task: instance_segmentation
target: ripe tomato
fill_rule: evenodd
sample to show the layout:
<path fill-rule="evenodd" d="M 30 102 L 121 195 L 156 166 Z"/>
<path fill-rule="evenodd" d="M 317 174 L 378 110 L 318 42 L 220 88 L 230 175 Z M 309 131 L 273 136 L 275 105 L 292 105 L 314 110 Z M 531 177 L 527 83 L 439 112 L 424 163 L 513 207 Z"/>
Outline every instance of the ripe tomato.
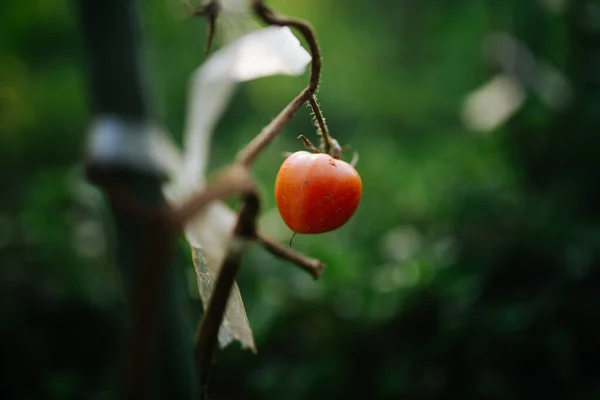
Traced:
<path fill-rule="evenodd" d="M 288 227 L 296 233 L 315 234 L 331 231 L 340 227 L 348 221 L 358 207 L 362 192 L 362 184 L 359 174 L 351 165 L 343 161 L 335 159 L 325 153 L 315 154 L 304 151 L 298 151 L 289 156 L 283 163 L 278 173 L 275 184 L 275 197 L 277 206 L 281 216 Z"/>

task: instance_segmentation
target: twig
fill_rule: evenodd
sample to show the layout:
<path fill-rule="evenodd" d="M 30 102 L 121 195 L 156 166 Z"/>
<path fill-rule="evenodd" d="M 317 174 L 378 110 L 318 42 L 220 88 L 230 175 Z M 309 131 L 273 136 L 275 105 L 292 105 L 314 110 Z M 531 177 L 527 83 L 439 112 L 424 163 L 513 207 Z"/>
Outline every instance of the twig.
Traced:
<path fill-rule="evenodd" d="M 246 196 L 234 230 L 234 236 L 228 247 L 226 255 L 215 285 L 213 293 L 197 334 L 195 352 L 201 381 L 205 384 L 208 374 L 217 342 L 218 333 L 237 273 L 240 267 L 242 255 L 249 242 L 255 238 L 256 222 L 260 207 L 258 195 L 254 192 L 250 192 Z"/>
<path fill-rule="evenodd" d="M 253 0 L 253 5 L 255 13 L 264 21 L 269 25 L 286 26 L 292 27 L 299 31 L 308 44 L 312 58 L 311 70 L 308 84 L 305 89 L 284 108 L 244 149 L 239 153 L 237 158 L 240 163 L 244 165 L 250 165 L 258 155 L 280 132 L 283 128 L 294 116 L 299 110 L 305 102 L 309 101 L 318 88 L 322 67 L 320 50 L 313 29 L 307 22 L 292 18 L 277 15 L 259 0 Z"/>
<path fill-rule="evenodd" d="M 206 187 L 203 191 L 193 195 L 189 198 L 177 209 L 173 211 L 173 221 L 177 226 L 182 226 L 205 208 L 211 202 L 239 195 L 252 189 L 254 185 L 253 180 L 248 169 L 235 163 L 224 172 L 213 182 Z"/>
<path fill-rule="evenodd" d="M 245 165 L 251 165 L 258 155 L 279 133 L 285 125 L 289 122 L 302 106 L 306 100 L 306 89 L 290 103 L 257 135 L 238 155 L 238 161 Z"/>
<path fill-rule="evenodd" d="M 285 260 L 292 262 L 299 267 L 312 275 L 315 280 L 319 278 L 323 271 L 325 266 L 323 262 L 317 259 L 308 257 L 303 254 L 283 245 L 260 232 L 257 232 L 256 239 L 264 248 L 274 255 Z"/>

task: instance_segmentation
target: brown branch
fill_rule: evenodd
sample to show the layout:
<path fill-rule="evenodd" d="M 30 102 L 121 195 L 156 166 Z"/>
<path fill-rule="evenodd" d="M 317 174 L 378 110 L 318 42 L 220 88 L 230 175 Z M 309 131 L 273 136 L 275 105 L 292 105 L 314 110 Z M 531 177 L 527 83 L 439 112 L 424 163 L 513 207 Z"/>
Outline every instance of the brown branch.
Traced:
<path fill-rule="evenodd" d="M 221 174 L 215 181 L 211 183 L 202 191 L 193 195 L 188 199 L 172 213 L 173 222 L 179 226 L 183 226 L 213 201 L 219 200 L 242 194 L 252 189 L 254 186 L 253 180 L 248 169 L 237 164 L 233 164 Z"/>
<path fill-rule="evenodd" d="M 288 122 L 289 122 L 302 106 L 306 100 L 306 89 L 290 103 L 257 135 L 238 155 L 238 161 L 245 165 L 250 165 L 256 158 L 279 133 Z"/>
<path fill-rule="evenodd" d="M 195 350 L 200 380 L 206 384 L 206 380 L 212 361 L 217 342 L 218 334 L 235 279 L 240 267 L 243 253 L 249 242 L 255 238 L 256 226 L 256 219 L 258 215 L 260 206 L 258 195 L 254 192 L 250 192 L 246 196 L 234 230 L 234 236 L 230 243 L 213 291 L 210 301 L 197 333 Z"/>
<path fill-rule="evenodd" d="M 253 0 L 254 12 L 265 22 L 270 25 L 287 26 L 294 28 L 303 36 L 308 44 L 312 58 L 311 70 L 308 84 L 305 89 L 284 108 L 244 149 L 239 153 L 237 158 L 240 163 L 244 165 L 251 165 L 260 152 L 276 137 L 287 123 L 292 119 L 302 106 L 306 102 L 310 100 L 319 86 L 322 65 L 320 51 L 313 28 L 306 22 L 301 20 L 275 14 L 272 10 L 265 5 L 259 0 Z"/>
<path fill-rule="evenodd" d="M 312 275 L 315 280 L 319 278 L 323 271 L 325 266 L 323 262 L 317 259 L 308 257 L 301 253 L 296 251 L 289 247 L 287 247 L 263 234 L 261 232 L 257 232 L 256 237 L 257 241 L 268 251 L 277 257 L 291 262 Z"/>

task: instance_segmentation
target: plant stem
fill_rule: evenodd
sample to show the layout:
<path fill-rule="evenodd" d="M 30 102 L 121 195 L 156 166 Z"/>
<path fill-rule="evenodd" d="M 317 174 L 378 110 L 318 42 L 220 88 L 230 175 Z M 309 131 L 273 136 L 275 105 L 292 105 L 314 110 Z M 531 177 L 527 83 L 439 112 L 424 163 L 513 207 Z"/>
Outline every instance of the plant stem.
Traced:
<path fill-rule="evenodd" d="M 299 267 L 312 275 L 315 280 L 319 278 L 322 273 L 325 266 L 322 261 L 308 257 L 288 247 L 284 246 L 278 242 L 259 232 L 257 234 L 257 241 L 267 250 L 274 255 L 282 259 L 292 262 Z"/>
<path fill-rule="evenodd" d="M 332 139 L 331 137 L 323 115 L 314 95 L 314 93 L 308 100 L 311 107 L 314 116 L 317 123 L 318 131 L 321 138 L 321 146 L 322 152 L 331 155 L 332 149 Z"/>
<path fill-rule="evenodd" d="M 269 25 L 284 26 L 292 27 L 299 31 L 308 43 L 312 59 L 311 70 L 308 84 L 304 90 L 297 96 L 238 154 L 238 161 L 243 165 L 249 166 L 264 149 L 280 132 L 283 128 L 296 114 L 305 102 L 309 101 L 317 90 L 320 80 L 322 64 L 320 51 L 313 28 L 307 22 L 300 20 L 275 14 L 271 9 L 266 6 L 259 0 L 253 0 L 253 5 L 255 13 L 264 21 Z"/>

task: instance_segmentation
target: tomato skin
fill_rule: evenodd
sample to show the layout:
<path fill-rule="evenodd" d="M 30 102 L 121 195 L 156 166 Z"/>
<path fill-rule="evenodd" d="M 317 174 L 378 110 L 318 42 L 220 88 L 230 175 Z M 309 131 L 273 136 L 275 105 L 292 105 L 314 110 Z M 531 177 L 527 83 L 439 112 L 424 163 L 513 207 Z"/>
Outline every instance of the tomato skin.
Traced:
<path fill-rule="evenodd" d="M 293 232 L 305 234 L 314 234 L 327 232 L 337 229 L 346 223 L 357 209 L 362 193 L 362 182 L 358 173 L 351 165 L 341 160 L 335 159 L 325 153 L 315 154 L 304 151 L 298 151 L 287 158 L 283 163 L 278 173 L 275 183 L 275 198 L 278 209 L 283 220 Z"/>

